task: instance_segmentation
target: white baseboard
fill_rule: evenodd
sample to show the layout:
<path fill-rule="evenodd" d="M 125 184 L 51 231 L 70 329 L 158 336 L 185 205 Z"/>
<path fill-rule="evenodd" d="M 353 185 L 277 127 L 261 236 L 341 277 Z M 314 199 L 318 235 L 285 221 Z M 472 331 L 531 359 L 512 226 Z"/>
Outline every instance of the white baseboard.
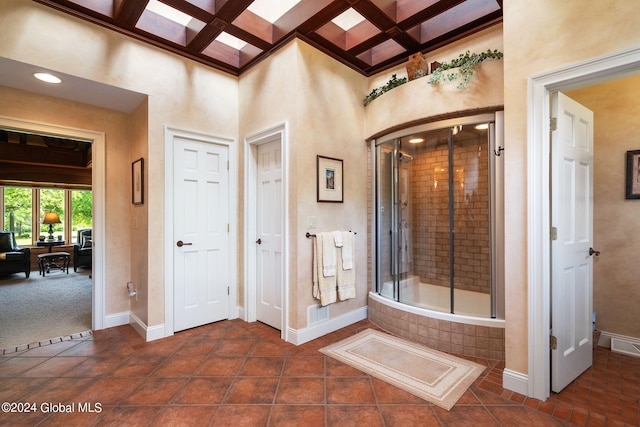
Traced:
<path fill-rule="evenodd" d="M 130 323 L 130 312 L 122 312 L 120 313 L 110 314 L 105 316 L 104 321 L 104 329 L 108 328 L 125 325 Z"/>
<path fill-rule="evenodd" d="M 320 337 L 367 318 L 367 313 L 368 307 L 365 306 L 358 309 L 330 319 L 309 326 L 301 330 L 297 330 L 290 328 L 288 330 L 288 341 L 296 345 L 300 345 L 312 340 Z"/>
<path fill-rule="evenodd" d="M 512 391 L 519 393 L 525 396 L 528 396 L 528 375 L 506 369 L 503 369 L 503 388 Z"/>
<path fill-rule="evenodd" d="M 164 331 L 165 329 L 165 324 L 156 325 L 149 327 L 137 317 L 134 313 L 130 313 L 130 321 L 129 323 L 147 342 L 163 338 L 165 337 Z"/>

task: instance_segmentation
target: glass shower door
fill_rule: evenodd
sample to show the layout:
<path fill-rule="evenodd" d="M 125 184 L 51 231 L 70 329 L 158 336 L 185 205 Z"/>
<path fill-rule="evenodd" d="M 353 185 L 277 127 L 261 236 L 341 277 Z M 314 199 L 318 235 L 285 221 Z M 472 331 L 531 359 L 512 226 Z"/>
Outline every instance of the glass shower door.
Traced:
<path fill-rule="evenodd" d="M 454 301 L 453 313 L 458 314 L 483 317 L 491 317 L 491 249 L 490 233 L 491 229 L 490 166 L 488 128 L 473 126 L 453 127 L 451 152 L 452 162 L 451 222 L 453 251 L 452 266 Z"/>
<path fill-rule="evenodd" d="M 409 305 L 448 313 L 484 317 L 494 317 L 492 265 L 492 181 L 491 172 L 494 156 L 491 150 L 490 125 L 479 127 L 475 123 L 436 128 L 384 141 L 376 146 L 376 276 L 377 292 L 383 296 Z"/>

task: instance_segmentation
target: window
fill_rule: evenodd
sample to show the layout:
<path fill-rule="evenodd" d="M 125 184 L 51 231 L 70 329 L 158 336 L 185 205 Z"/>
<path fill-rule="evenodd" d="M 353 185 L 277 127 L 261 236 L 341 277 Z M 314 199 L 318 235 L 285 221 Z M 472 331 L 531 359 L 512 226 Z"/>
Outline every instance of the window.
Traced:
<path fill-rule="evenodd" d="M 53 225 L 53 231 L 55 238 L 60 237 L 69 244 L 77 243 L 77 230 L 92 227 L 92 192 L 88 190 L 77 190 L 52 188 L 6 187 L 0 186 L 0 213 L 3 222 L 2 229 L 14 231 L 18 245 L 23 246 L 33 245 L 39 236 L 49 236 L 49 225 L 42 224 L 42 220 L 46 212 L 53 211 L 57 213 L 61 222 Z"/>
<path fill-rule="evenodd" d="M 92 227 L 92 191 L 71 190 L 71 243 L 83 243 L 81 242 L 77 242 L 77 232 L 78 230 Z"/>
<path fill-rule="evenodd" d="M 13 187 L 4 187 L 2 192 L 3 210 L 3 225 L 2 230 L 14 231 L 18 245 L 28 245 L 32 244 L 33 238 L 33 229 L 32 225 L 33 211 L 33 192 L 31 188 Z"/>
<path fill-rule="evenodd" d="M 43 218 L 46 212 L 50 212 L 52 211 L 57 213 L 61 223 L 57 224 L 53 224 L 53 234 L 56 238 L 60 238 L 64 239 L 65 233 L 65 190 L 51 189 L 39 189 L 40 201 L 40 213 L 37 218 Z M 45 224 L 40 224 L 40 236 L 49 236 L 49 225 Z"/>

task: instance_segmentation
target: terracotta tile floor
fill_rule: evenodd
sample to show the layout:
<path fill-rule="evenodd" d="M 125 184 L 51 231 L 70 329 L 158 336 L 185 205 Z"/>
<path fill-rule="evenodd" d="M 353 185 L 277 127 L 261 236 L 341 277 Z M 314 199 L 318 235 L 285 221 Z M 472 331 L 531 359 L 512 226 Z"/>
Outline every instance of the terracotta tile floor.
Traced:
<path fill-rule="evenodd" d="M 640 360 L 611 353 L 603 348 L 596 349 L 594 366 L 561 393 L 543 402 L 504 390 L 501 386 L 503 363 L 492 360 L 473 359 L 487 366 L 486 370 L 449 412 L 319 353 L 318 349 L 368 327 L 374 327 L 369 321 L 363 321 L 298 347 L 281 341 L 278 331 L 262 324 L 231 320 L 208 325 L 177 334 L 171 338 L 145 343 L 130 326 L 97 331 L 92 335 L 0 356 L 0 402 L 10 402 L 35 404 L 35 411 L 18 413 L 0 412 L 0 425 L 80 426 L 178 426 L 429 426 L 555 426 L 560 425 L 607 426 L 640 425 Z"/>

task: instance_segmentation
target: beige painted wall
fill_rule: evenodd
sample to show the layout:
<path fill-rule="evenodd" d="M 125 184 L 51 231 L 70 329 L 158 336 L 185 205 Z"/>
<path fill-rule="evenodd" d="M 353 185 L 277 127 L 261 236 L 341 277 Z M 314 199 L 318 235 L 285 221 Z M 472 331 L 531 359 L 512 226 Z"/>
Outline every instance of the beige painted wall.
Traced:
<path fill-rule="evenodd" d="M 640 241 L 634 238 L 639 224 L 638 211 L 640 200 L 625 200 L 625 175 L 626 151 L 640 149 L 637 133 L 640 114 L 640 75 L 566 93 L 571 97 L 594 112 L 594 249 L 601 251 L 600 257 L 594 258 L 594 309 L 597 313 L 597 328 L 603 331 L 640 338 L 640 324 L 637 320 L 640 309 L 640 288 L 638 281 L 640 270 L 637 255 L 640 251 Z"/>
<path fill-rule="evenodd" d="M 164 255 L 164 231 L 164 125 L 236 139 L 238 130 L 238 86 L 236 78 L 96 25 L 69 16 L 39 4 L 22 0 L 4 0 L 0 5 L 0 56 L 141 93 L 148 95 L 147 141 L 145 149 L 135 143 L 133 150 L 126 150 L 126 158 L 107 150 L 108 167 L 123 168 L 122 174 L 112 178 L 117 181 L 122 179 L 126 202 L 110 207 L 106 218 L 108 228 L 130 225 L 123 235 L 131 235 L 133 220 L 129 196 L 130 163 L 143 153 L 147 179 L 144 210 L 154 213 L 147 216 L 146 224 L 138 222 L 139 226 L 147 228 L 150 232 L 142 232 L 143 241 L 137 241 L 135 249 L 143 248 L 148 257 L 130 257 L 133 248 L 128 239 L 126 244 L 118 248 L 125 258 L 113 258 L 107 253 L 105 271 L 125 270 L 127 274 L 115 288 L 107 287 L 107 301 L 125 293 L 121 287 L 128 279 L 132 262 L 146 262 L 146 266 L 136 268 L 138 280 L 148 285 L 143 308 L 135 307 L 135 313 L 146 317 L 147 327 L 164 324 L 164 298 L 165 294 L 164 269 L 160 268 Z M 49 123 L 69 118 L 43 114 L 41 121 Z M 107 307 L 107 314 L 114 314 L 124 308 Z M 78 127 L 86 128 L 93 123 L 87 121 Z M 136 118 L 133 123 L 143 125 L 142 119 Z M 145 131 L 137 134 L 143 139 Z M 118 207 L 118 215 L 112 212 Z"/>
<path fill-rule="evenodd" d="M 128 238 L 131 251 L 130 265 L 131 270 L 130 279 L 133 283 L 136 291 L 136 296 L 130 299 L 131 312 L 143 322 L 148 325 L 149 300 L 148 271 L 148 246 L 149 236 L 148 219 L 149 213 L 148 204 L 134 205 L 129 203 L 129 227 L 125 228 L 128 234 L 124 239 Z M 130 159 L 136 160 L 140 158 L 148 159 L 148 100 L 144 100 L 130 115 Z M 143 191 L 144 198 L 148 193 L 149 184 L 148 173 L 148 165 L 144 165 L 144 186 Z M 131 174 L 128 174 L 130 189 L 131 187 Z"/>
<path fill-rule="evenodd" d="M 363 111 L 359 97 L 366 89 L 367 79 L 301 41 L 295 40 L 246 73 L 240 78 L 240 133 L 243 137 L 285 122 L 288 127 L 288 149 L 289 167 L 287 171 L 289 183 L 289 263 L 290 293 L 289 322 L 292 329 L 304 329 L 307 325 L 307 306 L 318 303 L 311 297 L 311 240 L 305 237 L 307 216 L 317 216 L 318 229 L 309 232 L 351 229 L 357 232 L 356 251 L 357 298 L 330 305 L 329 312 L 332 318 L 365 306 L 368 286 L 367 281 L 366 177 L 367 165 L 366 145 L 362 137 Z M 316 203 L 316 158 L 317 154 L 344 160 L 344 203 Z"/>
<path fill-rule="evenodd" d="M 524 374 L 528 373 L 528 334 L 527 239 L 527 112 L 528 92 L 527 79 L 533 75 L 640 43 L 640 34 L 637 30 L 639 21 L 637 0 L 584 2 L 580 0 L 569 0 L 561 2 L 553 0 L 538 0 L 533 8 L 528 2 L 511 0 L 504 3 L 505 140 L 506 144 L 505 157 L 505 202 L 506 232 L 505 253 L 510 254 L 505 267 L 506 301 L 506 368 Z"/>
<path fill-rule="evenodd" d="M 498 24 L 465 38 L 430 52 L 428 52 L 424 55 L 428 64 L 435 61 L 440 62 L 449 62 L 468 50 L 477 53 L 483 52 L 489 49 L 494 50 L 503 51 L 503 26 Z M 406 64 L 401 65 L 390 69 L 375 75 L 369 78 L 367 91 L 362 95 L 362 99 L 375 88 L 379 88 L 387 83 L 393 74 L 396 74 L 397 78 L 407 77 Z M 424 104 L 435 103 L 436 101 L 427 96 L 423 96 L 413 101 L 424 101 Z M 426 84 L 426 80 L 424 78 L 415 80 L 421 85 Z M 451 86 L 455 89 L 455 84 L 446 86 Z M 497 63 L 502 64 L 499 60 Z"/>
<path fill-rule="evenodd" d="M 105 193 L 105 202 L 107 220 L 105 235 L 110 236 L 104 249 L 107 265 L 105 269 L 105 303 L 106 313 L 121 313 L 129 310 L 129 302 L 123 287 L 130 275 L 130 247 L 127 227 L 121 224 L 128 224 L 128 213 L 130 202 L 130 184 L 129 139 L 130 119 L 128 114 L 106 109 L 38 95 L 27 92 L 0 86 L 0 115 L 40 123 L 52 123 L 59 126 L 80 129 L 88 129 L 105 134 L 106 154 L 106 176 L 108 184 Z"/>

